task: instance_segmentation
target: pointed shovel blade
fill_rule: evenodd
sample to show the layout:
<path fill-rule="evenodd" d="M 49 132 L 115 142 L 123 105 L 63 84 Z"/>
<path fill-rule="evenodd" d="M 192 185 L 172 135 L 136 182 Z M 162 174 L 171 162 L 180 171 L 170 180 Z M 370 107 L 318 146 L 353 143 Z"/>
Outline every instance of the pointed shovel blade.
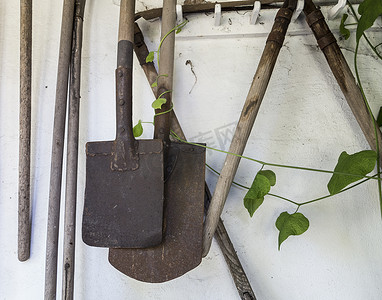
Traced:
<path fill-rule="evenodd" d="M 174 162 L 173 170 L 165 184 L 165 204 L 164 237 L 163 242 L 159 246 L 143 249 L 109 249 L 109 262 L 117 269 L 128 276 L 141 281 L 154 283 L 163 282 L 179 277 L 199 265 L 202 258 L 202 240 L 204 205 L 205 175 L 205 148 L 181 143 L 171 143 L 169 150 L 169 160 Z"/>

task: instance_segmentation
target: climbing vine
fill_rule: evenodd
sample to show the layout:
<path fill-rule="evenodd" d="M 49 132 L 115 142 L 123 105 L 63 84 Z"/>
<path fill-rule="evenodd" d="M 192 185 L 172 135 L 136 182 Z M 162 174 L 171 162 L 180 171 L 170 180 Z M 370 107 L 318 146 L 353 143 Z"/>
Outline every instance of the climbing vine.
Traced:
<path fill-rule="evenodd" d="M 242 158 L 259 164 L 262 166 L 255 176 L 250 188 L 235 182 L 232 183 L 248 190 L 243 199 L 243 203 L 251 218 L 263 203 L 265 198 L 269 196 L 278 198 L 288 202 L 296 206 L 296 210 L 291 214 L 285 211 L 280 214 L 274 224 L 279 231 L 278 242 L 278 248 L 280 249 L 282 243 L 289 237 L 293 235 L 300 235 L 307 231 L 309 227 L 309 219 L 299 211 L 300 207 L 306 205 L 329 198 L 333 196 L 353 188 L 370 180 L 376 180 L 378 184 L 379 198 L 382 213 L 382 195 L 380 169 L 380 160 L 378 159 L 379 147 L 377 131 L 379 125 L 374 121 L 374 127 L 376 143 L 376 151 L 370 150 L 364 150 L 356 153 L 350 154 L 344 151 L 340 155 L 337 163 L 333 170 L 325 170 L 265 162 L 257 159 L 236 154 L 183 140 L 173 132 L 171 132 L 173 138 L 181 142 L 232 155 L 238 156 Z M 277 167 L 327 173 L 332 174 L 327 186 L 328 194 L 324 196 L 300 203 L 282 196 L 271 193 L 272 187 L 276 185 L 276 173 L 268 168 L 273 166 Z M 341 21 L 340 27 L 340 31 L 343 37 L 347 39 L 352 35 L 347 26 L 353 25 L 357 25 L 356 34 L 356 41 L 354 59 L 355 70 L 357 82 L 370 115 L 374 119 L 359 76 L 357 59 L 359 44 L 363 37 L 367 43 L 380 60 L 382 57 L 378 50 L 382 43 L 374 46 L 366 36 L 365 31 L 373 25 L 377 17 L 382 15 L 382 0 L 366 0 L 359 5 L 357 14 L 350 2 L 348 2 L 349 8 L 356 22 L 347 24 L 348 15 L 344 14 Z M 187 20 L 174 28 L 161 39 L 158 50 L 150 52 L 146 59 L 147 62 L 153 62 L 156 53 L 159 65 L 159 54 L 160 48 L 165 38 L 173 31 L 180 32 L 187 22 Z M 166 101 L 162 96 L 170 91 L 166 91 L 158 96 L 152 104 L 153 109 L 161 108 Z M 134 128 L 134 136 L 140 136 L 143 132 L 142 123 L 140 119 L 138 123 Z M 165 74 L 159 74 L 151 87 L 156 87 L 158 78 L 162 76 L 168 76 Z M 375 175 L 368 175 L 373 171 L 376 166 L 378 171 Z M 382 107 L 381 107 L 379 120 L 382 124 Z M 206 164 L 216 175 L 220 173 Z M 154 122 L 143 122 L 152 124 Z"/>
<path fill-rule="evenodd" d="M 157 64 L 159 69 L 160 54 L 160 50 L 162 45 L 164 41 L 171 33 L 175 31 L 175 35 L 176 34 L 180 33 L 183 28 L 188 22 L 188 20 L 186 20 L 181 23 L 173 28 L 163 36 L 156 51 L 150 51 L 146 58 L 146 63 L 153 62 L 156 54 L 157 58 Z M 163 104 L 164 104 L 168 101 L 162 96 L 173 91 L 171 90 L 166 90 L 159 95 L 152 103 L 151 107 L 155 110 L 156 109 L 161 109 Z M 143 128 L 142 123 L 148 123 L 155 124 L 152 122 L 142 122 L 140 119 L 137 124 L 133 127 L 133 131 L 134 137 L 140 137 L 143 133 Z M 158 74 L 155 80 L 151 85 L 153 88 L 158 86 L 158 79 L 161 77 L 168 77 L 168 74 Z M 168 111 L 158 113 L 154 115 L 154 117 L 169 112 L 173 109 L 173 104 Z"/>

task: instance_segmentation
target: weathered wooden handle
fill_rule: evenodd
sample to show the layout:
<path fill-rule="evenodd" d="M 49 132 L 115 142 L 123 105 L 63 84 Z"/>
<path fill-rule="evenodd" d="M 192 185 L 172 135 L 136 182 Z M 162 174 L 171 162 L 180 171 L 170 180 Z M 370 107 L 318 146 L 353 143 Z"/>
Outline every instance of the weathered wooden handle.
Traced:
<path fill-rule="evenodd" d="M 369 114 L 361 92 L 357 84 L 352 72 L 347 63 L 339 47 L 335 38 L 331 32 L 320 10 L 316 8 L 311 0 L 306 0 L 305 2 L 304 11 L 307 21 L 313 32 L 317 40 L 319 46 L 324 54 L 329 66 L 349 105 L 369 144 L 372 150 L 376 150 L 376 142 L 373 122 L 375 122 L 374 117 Z M 382 142 L 382 136 L 379 128 L 377 125 L 377 131 L 379 147 L 380 151 L 379 156 L 381 160 Z"/>
<path fill-rule="evenodd" d="M 63 251 L 62 286 L 62 300 L 73 300 L 74 284 L 75 250 L 76 214 L 77 190 L 78 148 L 79 128 L 80 92 L 81 66 L 82 37 L 83 35 L 83 23 L 85 4 L 86 0 L 76 0 L 75 12 L 72 47 L 71 69 L 70 76 L 69 97 L 68 120 L 67 144 L 66 179 L 65 203 L 64 226 Z"/>
<path fill-rule="evenodd" d="M 170 124 L 170 114 L 164 112 L 168 111 L 171 107 L 173 78 L 174 58 L 175 36 L 175 31 L 170 32 L 176 25 L 176 0 L 164 0 L 163 3 L 162 15 L 161 36 L 162 45 L 161 46 L 159 55 L 159 74 L 164 76 L 159 76 L 157 80 L 158 86 L 157 93 L 157 97 L 164 93 L 161 97 L 166 99 L 166 103 L 163 104 L 161 109 L 155 110 L 156 114 L 163 113 L 155 117 L 155 121 L 154 138 L 158 138 L 169 142 Z"/>
<path fill-rule="evenodd" d="M 71 54 L 71 44 L 72 40 L 75 0 L 64 0 L 63 6 L 59 55 L 58 62 L 54 119 L 52 150 L 50 177 L 49 201 L 47 229 L 46 250 L 45 281 L 45 299 L 56 299 L 56 294 L 57 267 L 59 226 L 61 193 L 62 169 L 66 113 L 69 69 Z"/>
<path fill-rule="evenodd" d="M 127 40 L 132 42 L 134 39 L 134 29 L 131 25 L 130 27 L 131 20 L 134 20 L 135 8 L 135 0 L 121 0 L 120 7 L 119 27 L 118 36 L 118 42 Z"/>
<path fill-rule="evenodd" d="M 270 33 L 248 94 L 239 120 L 228 152 L 242 155 L 262 101 L 281 47 L 291 18 L 293 13 L 293 9 L 285 8 L 281 8 L 276 15 L 275 22 Z M 210 207 L 205 222 L 203 237 L 203 257 L 208 254 L 211 244 L 213 236 L 217 228 L 218 222 L 240 161 L 240 157 L 232 155 L 227 155 L 212 198 Z"/>
<path fill-rule="evenodd" d="M 233 280 L 237 289 L 239 295 L 241 299 L 246 300 L 256 300 L 256 297 L 244 270 L 238 257 L 235 249 L 232 243 L 227 231 L 221 218 L 219 218 L 217 229 L 214 236 L 215 237 L 222 252 L 225 260 L 228 266 Z M 205 200 L 205 210 L 207 213 L 209 208 L 210 202 L 212 197 L 206 183 Z"/>
<path fill-rule="evenodd" d="M 30 203 L 30 155 L 31 133 L 31 96 L 32 56 L 32 0 L 21 0 L 20 3 L 20 109 L 20 113 L 19 162 L 19 191 L 18 195 L 19 199 L 18 206 L 18 259 L 25 262 L 30 256 L 31 230 Z"/>

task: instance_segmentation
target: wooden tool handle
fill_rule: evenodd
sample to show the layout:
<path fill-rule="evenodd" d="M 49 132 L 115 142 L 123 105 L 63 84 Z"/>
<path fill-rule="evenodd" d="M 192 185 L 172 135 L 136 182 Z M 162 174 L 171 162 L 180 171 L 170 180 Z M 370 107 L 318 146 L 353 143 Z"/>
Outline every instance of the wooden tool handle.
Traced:
<path fill-rule="evenodd" d="M 242 155 L 262 101 L 281 47 L 295 7 L 289 8 L 281 8 L 277 13 L 274 24 L 270 33 L 256 72 L 235 131 L 229 150 L 229 152 Z M 203 237 L 203 257 L 208 254 L 213 236 L 217 228 L 220 216 L 240 161 L 240 157 L 232 155 L 227 155 L 212 198 L 210 207 L 205 222 Z"/>
<path fill-rule="evenodd" d="M 30 256 L 31 230 L 30 205 L 30 155 L 31 133 L 31 96 L 32 56 L 32 0 L 21 0 L 20 3 L 20 121 L 19 166 L 19 186 L 18 221 L 18 259 L 25 262 Z"/>
<path fill-rule="evenodd" d="M 58 63 L 54 120 L 52 151 L 50 175 L 50 185 L 47 229 L 46 250 L 45 281 L 45 299 L 56 299 L 56 294 L 57 269 L 58 247 L 58 243 L 60 212 L 62 172 L 63 153 L 64 143 L 68 82 L 68 78 L 71 53 L 71 44 L 72 40 L 75 0 L 64 0 L 63 5 L 59 56 Z"/>
<path fill-rule="evenodd" d="M 339 47 L 335 38 L 331 32 L 320 10 L 316 8 L 311 0 L 306 0 L 305 2 L 304 11 L 307 21 L 313 32 L 322 51 L 323 52 L 331 70 L 337 81 L 346 99 L 348 104 L 361 128 L 372 150 L 376 150 L 376 142 L 373 122 L 375 122 L 374 117 L 369 114 L 361 92 L 357 84 L 352 72 L 347 63 Z M 379 156 L 381 160 L 382 142 L 382 136 L 379 128 L 377 125 L 377 131 L 379 147 L 380 151 Z"/>
<path fill-rule="evenodd" d="M 134 28 L 131 24 L 131 20 L 134 20 L 135 8 L 135 0 L 121 0 L 120 5 L 120 13 L 119 26 L 118 41 L 121 41 L 126 40 L 132 42 L 133 42 L 134 38 Z"/>
<path fill-rule="evenodd" d="M 78 164 L 78 151 L 79 129 L 80 91 L 81 67 L 81 61 L 83 29 L 83 24 L 85 5 L 86 0 L 76 0 L 75 11 L 72 46 L 73 51 L 71 60 L 70 73 L 69 98 L 68 117 L 67 142 L 66 177 L 65 202 L 64 226 L 63 249 L 62 286 L 62 300 L 73 300 L 74 294 L 75 247 L 76 223 L 77 188 Z"/>
<path fill-rule="evenodd" d="M 118 40 L 117 63 L 117 68 L 120 67 L 129 68 L 127 69 L 132 70 L 133 58 L 133 52 L 134 30 L 134 26 L 135 0 L 121 0 L 120 9 L 119 23 Z"/>
<path fill-rule="evenodd" d="M 170 32 L 176 25 L 176 0 L 164 0 L 163 3 L 161 33 L 161 41 L 164 37 L 160 50 L 159 65 L 159 75 L 167 75 L 158 77 L 158 82 L 157 97 L 158 97 L 165 92 L 161 97 L 166 99 L 166 103 L 162 105 L 162 108 L 155 110 L 156 114 L 163 113 L 159 115 L 155 117 L 155 121 L 154 138 L 158 138 L 169 142 L 170 124 L 170 114 L 165 112 L 171 109 L 171 100 L 173 80 L 174 57 L 175 35 L 174 31 Z"/>
<path fill-rule="evenodd" d="M 121 71 L 119 75 L 123 75 L 121 72 L 125 73 L 132 74 L 133 58 L 134 29 L 135 0 L 121 0 L 120 9 L 119 24 L 118 39 L 117 62 L 117 74 L 118 72 L 118 68 L 124 68 L 128 71 Z M 128 80 L 132 80 L 129 77 Z"/>
<path fill-rule="evenodd" d="M 228 266 L 233 280 L 237 289 L 239 295 L 241 299 L 246 300 L 256 300 L 256 297 L 253 291 L 247 276 L 242 266 L 238 256 L 229 236 L 227 231 L 221 218 L 219 218 L 217 229 L 214 236 L 223 254 L 225 260 Z M 208 212 L 209 207 L 212 196 L 206 183 L 205 196 L 205 211 Z"/>

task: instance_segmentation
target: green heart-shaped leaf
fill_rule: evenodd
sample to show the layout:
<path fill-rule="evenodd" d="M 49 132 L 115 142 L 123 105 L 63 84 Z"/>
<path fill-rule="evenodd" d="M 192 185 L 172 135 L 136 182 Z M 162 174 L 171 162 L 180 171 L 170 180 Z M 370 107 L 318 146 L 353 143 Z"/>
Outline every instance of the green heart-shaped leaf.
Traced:
<path fill-rule="evenodd" d="M 163 104 L 166 103 L 167 100 L 164 98 L 160 98 L 156 99 L 152 104 L 152 107 L 155 109 L 161 109 Z"/>
<path fill-rule="evenodd" d="M 273 171 L 269 170 L 262 170 L 257 173 L 264 176 L 269 180 L 271 186 L 274 186 L 276 183 L 276 175 Z"/>
<path fill-rule="evenodd" d="M 146 63 L 153 62 L 154 58 L 154 51 L 153 51 L 149 52 L 149 53 L 146 58 Z"/>
<path fill-rule="evenodd" d="M 373 25 L 378 16 L 382 15 L 382 1 L 380 0 L 365 0 L 359 5 L 358 12 L 361 16 L 359 20 L 356 32 L 356 37 L 357 43 L 365 31 Z"/>
<path fill-rule="evenodd" d="M 252 217 L 254 213 L 264 201 L 264 196 L 269 192 L 271 187 L 276 183 L 276 176 L 274 172 L 267 170 L 260 170 L 257 174 L 250 188 L 246 194 L 244 198 L 244 206 L 248 211 L 251 217 Z"/>
<path fill-rule="evenodd" d="M 294 235 L 300 235 L 306 231 L 309 227 L 309 220 L 301 213 L 296 213 L 290 214 L 287 212 L 283 212 L 277 219 L 275 225 L 279 231 L 278 244 L 279 251 L 281 245 L 289 236 Z"/>
<path fill-rule="evenodd" d="M 327 186 L 330 194 L 332 195 L 337 193 L 350 184 L 363 178 L 367 174 L 371 172 L 374 168 L 376 163 L 377 155 L 375 151 L 369 150 L 364 150 L 350 155 L 345 152 L 346 151 L 342 152 L 338 160 L 338 162 L 334 170 L 336 172 L 351 174 L 360 176 L 356 176 L 337 174 L 333 174 Z"/>
<path fill-rule="evenodd" d="M 138 137 L 142 135 L 143 133 L 143 129 L 142 124 L 140 119 L 137 124 L 137 126 L 136 124 L 133 128 L 133 133 L 134 137 Z"/>

